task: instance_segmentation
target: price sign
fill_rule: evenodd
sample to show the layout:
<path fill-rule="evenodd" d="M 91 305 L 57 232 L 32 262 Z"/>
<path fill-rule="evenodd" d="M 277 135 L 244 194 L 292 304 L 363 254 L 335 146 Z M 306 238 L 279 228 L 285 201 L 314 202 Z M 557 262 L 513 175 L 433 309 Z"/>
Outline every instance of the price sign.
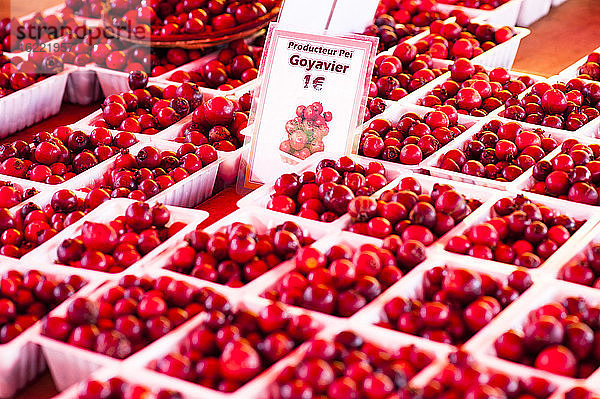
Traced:
<path fill-rule="evenodd" d="M 244 187 L 251 188 L 274 179 L 298 162 L 317 152 L 324 151 L 342 154 L 352 145 L 352 134 L 359 123 L 366 100 L 377 44 L 377 38 L 356 35 L 336 36 L 294 32 L 280 28 L 273 23 L 268 35 L 259 74 L 262 82 L 250 120 L 254 122 L 250 153 L 245 173 Z"/>

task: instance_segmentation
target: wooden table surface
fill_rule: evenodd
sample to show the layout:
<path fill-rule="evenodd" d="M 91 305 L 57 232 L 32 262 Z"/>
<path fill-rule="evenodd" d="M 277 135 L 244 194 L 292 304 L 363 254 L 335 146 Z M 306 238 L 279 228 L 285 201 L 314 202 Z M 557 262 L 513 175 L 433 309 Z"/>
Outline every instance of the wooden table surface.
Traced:
<path fill-rule="evenodd" d="M 531 35 L 523 39 L 512 69 L 544 76 L 554 75 L 583 56 L 600 46 L 600 0 L 569 0 L 562 5 L 552 9 L 548 15 L 531 26 Z M 199 208 L 208 211 L 212 216 L 203 224 L 208 225 L 236 209 L 235 203 L 240 197 L 233 188 L 228 188 L 199 206 Z M 45 129 L 52 129 L 56 126 L 75 122 L 98 107 L 80 107 L 64 104 L 61 114 L 23 132 L 24 137 Z M 55 4 L 57 0 L 38 0 L 31 2 L 13 1 L 11 9 L 8 0 L 0 0 L 0 18 L 15 15 L 23 15 L 33 11 L 43 9 Z M 19 394 L 15 399 L 43 399 L 50 398 L 56 394 L 56 390 L 48 373 L 46 373 Z"/>

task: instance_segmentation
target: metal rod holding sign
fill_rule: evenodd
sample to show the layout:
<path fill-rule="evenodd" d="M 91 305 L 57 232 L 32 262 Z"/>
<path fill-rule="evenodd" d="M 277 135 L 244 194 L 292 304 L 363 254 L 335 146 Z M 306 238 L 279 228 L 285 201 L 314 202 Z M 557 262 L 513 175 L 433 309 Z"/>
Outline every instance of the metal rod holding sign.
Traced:
<path fill-rule="evenodd" d="M 344 154 L 351 144 L 350 134 L 359 123 L 367 98 L 369 84 L 377 46 L 377 38 L 359 35 L 336 36 L 321 34 L 295 32 L 279 28 L 278 24 L 272 24 L 268 34 L 259 74 L 262 82 L 250 118 L 254 122 L 251 128 L 252 139 L 243 184 L 245 188 L 254 188 L 263 183 L 274 179 L 298 162 L 316 152 L 325 151 Z"/>

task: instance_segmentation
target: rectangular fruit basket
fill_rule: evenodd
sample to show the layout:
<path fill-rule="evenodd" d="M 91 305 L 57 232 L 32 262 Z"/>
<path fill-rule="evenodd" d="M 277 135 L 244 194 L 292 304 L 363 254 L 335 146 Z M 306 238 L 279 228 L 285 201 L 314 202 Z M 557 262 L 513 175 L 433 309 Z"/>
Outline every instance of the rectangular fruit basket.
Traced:
<path fill-rule="evenodd" d="M 284 214 L 256 208 L 249 208 L 238 210 L 202 230 L 211 235 L 235 223 L 241 223 L 253 225 L 258 234 L 264 234 L 270 229 L 278 226 L 289 220 L 289 216 Z M 153 258 L 149 258 L 141 264 L 144 270 L 152 270 L 157 268 L 169 270 L 170 261 L 176 251 L 180 248 L 188 245 L 184 240 L 178 240 L 176 241 L 170 241 L 169 246 L 157 256 Z M 305 235 L 310 236 L 313 240 L 318 240 L 331 233 L 332 230 L 326 227 L 321 223 L 306 219 L 302 219 L 294 222 L 301 228 Z M 287 262 L 286 260 L 279 265 L 277 265 L 262 275 L 235 291 L 252 291 L 252 286 L 254 286 L 258 280 L 268 281 L 272 279 L 281 265 Z M 190 279 L 195 280 L 196 278 L 182 273 L 178 274 L 183 279 Z"/>
<path fill-rule="evenodd" d="M 348 232 L 334 232 L 324 237 L 310 246 L 325 254 L 333 245 L 343 245 L 349 247 L 354 253 L 361 245 L 368 244 L 378 246 L 382 246 L 382 240 L 372 237 L 363 236 Z M 281 280 L 288 274 L 297 268 L 293 260 L 282 264 L 271 272 L 260 277 L 251 283 L 247 289 L 247 294 L 254 296 L 263 296 L 267 291 L 274 290 L 279 290 Z M 349 316 L 327 313 L 316 310 L 305 308 L 300 305 L 287 305 L 288 307 L 304 311 L 317 317 L 323 317 L 331 321 L 334 325 L 355 319 L 361 310 L 359 310 Z M 392 289 L 402 281 L 406 277 L 404 276 L 387 288 L 382 287 L 382 292 L 369 303 L 372 303 L 384 293 Z M 426 257 L 435 252 L 425 249 Z M 369 305 L 368 302 L 362 309 Z M 415 268 L 419 268 L 418 264 Z"/>
<path fill-rule="evenodd" d="M 31 341 L 39 329 L 41 321 L 38 321 L 15 338 L 6 344 L 0 344 L 0 398 L 10 398 L 20 389 L 24 387 L 46 369 L 46 362 L 39 347 Z M 80 289 L 79 294 L 86 295 L 91 292 L 103 281 L 97 273 L 69 267 L 58 270 L 50 266 L 35 267 L 14 261 L 3 260 L 0 269 L 0 274 L 4 275 L 8 270 L 16 270 L 22 273 L 32 270 L 41 271 L 47 278 L 60 280 L 70 275 L 78 275 L 86 280 L 88 284 Z"/>
<path fill-rule="evenodd" d="M 557 129 L 574 137 L 578 137 L 584 136 L 596 138 L 600 138 L 600 116 L 598 116 L 581 127 L 576 130 Z M 546 82 L 551 85 L 558 82 L 566 82 L 570 79 L 558 75 L 547 79 Z M 505 110 L 505 106 L 501 106 L 495 110 L 490 114 L 491 117 L 500 116 L 500 113 Z M 520 100 L 524 97 L 531 93 L 532 88 L 530 87 L 519 95 L 518 98 Z M 537 126 L 542 127 L 541 125 L 535 125 Z M 600 82 L 595 82 L 599 84 Z"/>
<path fill-rule="evenodd" d="M 407 113 L 414 113 L 422 117 L 429 112 L 433 111 L 433 109 L 415 105 L 409 102 L 408 99 L 405 103 L 404 98 L 392 105 L 382 113 L 373 117 L 368 121 L 360 125 L 354 132 L 352 142 L 351 154 L 358 155 L 361 137 L 363 133 L 370 125 L 375 120 L 382 119 L 390 121 L 394 125 L 401 117 Z M 386 169 L 391 168 L 391 169 L 401 167 L 407 170 L 412 170 L 416 171 L 421 169 L 427 157 L 417 165 L 409 165 L 362 156 L 366 159 L 371 159 L 382 163 Z M 458 123 L 464 125 L 467 129 L 474 125 L 480 119 L 471 116 L 459 114 Z M 456 138 L 448 143 L 444 148 L 453 143 Z M 434 80 L 427 86 L 436 81 Z"/>
<path fill-rule="evenodd" d="M 509 190 L 515 186 L 515 182 L 521 177 L 526 175 L 531 171 L 533 167 L 524 171 L 523 174 L 512 182 L 503 182 L 481 177 L 468 175 L 464 173 L 447 170 L 439 167 L 443 157 L 450 149 L 464 149 L 465 145 L 473 139 L 475 135 L 481 131 L 482 127 L 486 125 L 490 120 L 489 118 L 484 118 L 475 125 L 450 143 L 433 154 L 422 163 L 422 167 L 434 176 L 476 185 L 480 185 L 501 190 Z M 543 127 L 522 122 L 518 122 L 524 129 L 542 129 L 545 133 L 545 137 L 552 137 L 560 144 L 571 136 L 561 130 Z M 499 117 L 492 118 L 501 121 L 502 123 L 515 122 L 515 121 Z"/>
<path fill-rule="evenodd" d="M 462 195 L 468 200 L 477 200 L 481 202 L 480 207 L 474 210 L 464 219 L 460 223 L 456 224 L 455 228 L 469 222 L 471 217 L 473 217 L 479 209 L 484 207 L 488 201 L 494 201 L 502 196 L 502 192 L 483 186 L 478 186 L 464 183 L 457 181 L 453 181 L 433 176 L 428 176 L 424 174 L 407 173 L 398 177 L 380 191 L 380 193 L 389 190 L 396 189 L 404 178 L 411 178 L 416 180 L 420 185 L 424 194 L 430 194 L 433 190 L 436 184 L 443 185 L 448 185 L 454 188 L 458 193 Z M 340 218 L 339 227 L 345 230 L 349 228 L 353 223 L 351 216 L 346 214 Z M 436 243 L 448 235 L 452 230 L 436 239 L 428 248 L 432 249 L 437 248 Z M 372 196 L 377 199 L 379 195 Z M 367 237 L 360 234 L 359 237 Z"/>
<path fill-rule="evenodd" d="M 77 182 L 79 178 L 85 180 L 85 176 L 92 174 L 98 169 L 102 169 L 111 164 L 117 155 L 114 155 L 91 168 L 75 176 L 71 179 L 58 184 L 49 184 L 40 182 L 36 182 L 25 178 L 16 177 L 4 174 L 0 174 L 0 180 L 8 180 L 23 187 L 33 187 L 40 191 L 46 191 L 53 192 L 65 188 L 74 190 L 82 187 L 72 187 L 71 183 Z M 94 128 L 89 126 L 76 123 L 68 126 L 74 130 L 80 130 L 89 135 Z M 138 141 L 138 145 L 149 141 L 148 136 L 137 134 L 133 134 Z M 113 136 L 119 132 L 111 130 Z M 136 148 L 134 144 L 130 149 Z"/>
<path fill-rule="evenodd" d="M 60 109 L 68 78 L 71 71 L 70 67 L 66 66 L 62 72 L 39 81 L 30 86 L 0 98 L 0 108 L 2 112 L 0 115 L 0 138 L 4 138 L 16 132 L 52 116 L 57 114 Z"/>
<path fill-rule="evenodd" d="M 206 314 L 201 314 L 166 336 L 143 349 L 129 358 L 123 363 L 129 368 L 143 368 L 153 375 L 153 379 L 158 382 L 182 393 L 185 398 L 207 398 L 222 399 L 229 398 L 266 399 L 266 380 L 270 375 L 283 367 L 286 361 L 297 353 L 302 346 L 300 345 L 273 365 L 266 369 L 232 393 L 223 393 L 195 383 L 176 378 L 148 369 L 147 367 L 151 361 L 159 359 L 176 349 L 183 339 L 192 331 L 204 323 Z M 256 314 L 271 303 L 263 299 L 239 295 L 229 294 L 228 298 L 234 310 L 246 310 Z M 310 315 L 320 330 L 330 322 L 329 318 Z M 287 314 L 295 316 L 307 315 L 307 312 L 282 305 L 285 309 Z"/>
<path fill-rule="evenodd" d="M 546 266 L 550 265 L 556 259 L 564 259 L 571 252 L 574 245 L 585 237 L 597 224 L 600 220 L 600 212 L 594 207 L 588 205 L 578 204 L 575 208 L 568 202 L 534 194 L 515 191 L 499 192 L 500 196 L 493 197 L 486 203 L 473 212 L 466 221 L 457 226 L 434 244 L 438 250 L 444 253 L 451 253 L 444 250 L 449 240 L 453 237 L 464 234 L 467 229 L 471 227 L 485 222 L 491 218 L 493 214 L 493 207 L 497 200 L 507 197 L 514 198 L 518 195 L 523 195 L 533 203 L 544 205 L 553 210 L 569 216 L 576 220 L 585 221 L 578 230 L 544 262 L 537 268 L 529 270 L 529 274 L 535 275 L 540 274 L 542 277 L 546 272 Z M 491 265 L 498 268 L 506 267 L 507 263 L 491 260 L 485 260 Z M 453 254 L 463 259 L 466 262 L 472 258 L 471 256 L 458 254 Z"/>
<path fill-rule="evenodd" d="M 112 370 L 117 370 L 127 362 L 135 355 L 130 355 L 127 359 L 121 360 L 71 345 L 42 335 L 40 329 L 31 339 L 41 347 L 44 357 L 52 375 L 53 380 L 58 390 L 62 391 L 74 384 L 87 379 L 90 374 L 104 366 Z M 184 329 L 195 320 L 204 318 L 206 314 L 201 312 L 195 316 L 190 317 L 184 323 L 149 345 L 150 348 L 157 344 L 160 348 L 162 340 L 169 342 L 171 336 Z M 81 296 L 94 301 L 98 300 L 109 289 L 118 285 L 118 280 L 113 279 L 96 288 L 93 292 Z M 68 304 L 80 296 L 75 295 L 50 313 L 53 316 L 65 317 Z M 173 273 L 164 272 L 158 273 L 137 274 L 154 279 L 162 277 L 170 277 L 181 282 Z M 207 287 L 216 290 L 214 286 L 206 282 L 198 281 L 190 284 L 197 288 Z M 219 286 L 219 292 L 224 293 L 229 292 L 224 288 Z M 131 370 L 130 366 L 126 368 Z"/>
<path fill-rule="evenodd" d="M 504 284 L 507 284 L 507 277 L 514 271 L 520 269 L 515 266 L 505 264 L 502 266 L 491 265 L 487 262 L 476 258 L 472 258 L 467 260 L 457 256 L 446 254 L 434 253 L 429 258 L 414 269 L 372 302 L 355 314 L 354 318 L 355 322 L 365 325 L 376 325 L 386 319 L 384 306 L 394 298 L 400 297 L 406 299 L 415 299 L 421 301 L 423 300 L 423 281 L 426 273 L 434 267 L 447 267 L 451 269 L 464 269 L 484 275 L 486 275 Z M 401 335 L 408 334 L 395 329 L 391 329 L 381 326 L 378 327 L 395 334 Z M 514 302 L 503 309 L 496 317 L 511 308 L 514 304 Z M 475 332 L 467 342 L 477 336 L 480 332 Z M 427 341 L 427 339 L 414 335 L 415 339 L 423 340 Z M 443 344 L 449 347 L 454 347 L 451 345 Z"/>
<path fill-rule="evenodd" d="M 256 207 L 265 209 L 271 195 L 274 191 L 273 187 L 274 181 L 262 186 L 240 199 L 237 203 L 238 208 L 245 208 Z M 282 173 L 296 173 L 300 174 L 305 171 L 314 171 L 318 163 L 324 159 L 337 159 L 342 156 L 324 152 L 319 152 L 312 155 L 298 164 L 291 167 L 287 170 L 282 171 Z M 398 165 L 393 168 L 386 168 L 386 172 L 385 176 L 388 182 L 390 182 L 397 177 L 409 171 Z M 350 155 L 349 157 L 361 165 L 366 166 L 371 162 L 379 162 L 374 160 L 368 158 L 356 155 Z M 341 217 L 326 225 L 330 226 L 336 226 L 340 224 Z M 289 214 L 290 219 L 295 221 L 303 218 Z"/>
<path fill-rule="evenodd" d="M 547 379 L 568 385 L 583 383 L 583 379 L 565 376 L 540 370 L 535 370 L 529 366 L 497 357 L 494 347 L 494 343 L 499 336 L 509 330 L 522 331 L 523 326 L 529 318 L 530 312 L 542 306 L 555 301 L 562 301 L 569 297 L 582 298 L 589 306 L 598 306 L 600 302 L 600 291 L 592 288 L 566 282 L 546 279 L 538 281 L 505 311 L 489 324 L 475 337 L 466 344 L 464 349 L 473 352 L 477 352 L 478 356 L 491 364 L 511 366 L 516 370 L 522 369 L 522 373 L 530 373 L 534 371 L 545 374 Z M 597 375 L 598 369 L 591 376 Z"/>
<path fill-rule="evenodd" d="M 155 195 L 155 196 L 146 200 L 152 203 L 162 203 L 168 205 L 187 207 L 190 208 L 195 206 L 211 196 L 213 192 L 217 174 L 220 164 L 229 159 L 231 153 L 218 152 L 218 159 L 187 177 Z M 99 165 L 81 174 L 66 182 L 62 188 L 67 188 L 73 190 L 79 190 L 85 187 L 90 188 L 98 187 L 103 185 L 106 177 L 114 168 L 115 156 Z M 130 154 L 136 154 L 143 148 L 147 146 L 152 146 L 161 151 L 176 151 L 180 146 L 180 144 L 157 139 L 151 139 L 146 142 L 141 142 L 129 148 Z"/>
<path fill-rule="evenodd" d="M 411 93 L 407 96 L 398 101 L 398 102 L 415 105 L 418 105 L 419 100 L 421 100 L 433 90 L 451 78 L 451 72 L 446 72 L 433 80 L 426 85 Z M 529 76 L 536 82 L 546 81 L 545 77 L 528 73 L 509 70 L 510 79 L 517 79 L 522 76 Z M 493 66 L 483 65 L 487 73 L 495 68 Z M 471 61 L 471 65 L 479 65 L 479 60 L 476 58 Z M 470 117 L 479 119 L 479 117 Z"/>
<path fill-rule="evenodd" d="M 22 258 L 22 262 L 33 265 L 55 265 L 59 264 L 57 258 L 57 249 L 64 239 L 77 237 L 81 232 L 81 228 L 85 222 L 108 223 L 120 216 L 124 215 L 127 207 L 137 201 L 124 198 L 113 199 L 104 203 L 73 224 L 69 226 L 52 238 L 27 254 Z M 140 264 L 146 257 L 150 258 L 159 254 L 169 247 L 169 243 L 182 238 L 184 234 L 192 229 L 208 217 L 208 213 L 203 211 L 186 209 L 172 206 L 166 206 L 170 213 L 170 217 L 169 224 L 177 221 L 186 223 L 188 225 L 177 233 L 160 244 L 137 262 L 130 266 L 122 272 L 115 275 L 107 272 L 102 274 L 109 278 L 109 276 L 118 276 L 131 273 L 140 268 Z"/>
<path fill-rule="evenodd" d="M 532 189 L 536 182 L 536 181 L 533 177 L 533 169 L 531 168 L 516 179 L 507 186 L 507 189 L 513 191 L 524 191 L 528 192 Z M 600 144 L 600 140 L 595 139 L 584 136 L 576 136 L 563 133 L 564 131 L 555 129 L 567 138 L 574 139 L 579 143 L 587 145 L 592 144 Z M 559 146 L 543 158 L 542 160 L 550 161 L 561 153 L 561 147 Z M 555 199 L 555 200 L 563 202 L 563 200 Z"/>

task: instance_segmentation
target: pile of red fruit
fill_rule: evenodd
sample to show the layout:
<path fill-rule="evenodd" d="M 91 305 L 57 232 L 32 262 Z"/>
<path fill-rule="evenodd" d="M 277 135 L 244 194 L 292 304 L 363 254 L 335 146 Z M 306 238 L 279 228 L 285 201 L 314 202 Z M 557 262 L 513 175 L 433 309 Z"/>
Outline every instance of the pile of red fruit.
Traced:
<path fill-rule="evenodd" d="M 128 206 L 124 215 L 108 223 L 100 223 L 89 221 L 84 222 L 80 229 L 77 237 L 66 239 L 58 245 L 56 252 L 56 261 L 61 264 L 93 270 L 111 273 L 119 273 L 138 261 L 176 233 L 187 224 L 180 222 L 173 222 L 169 224 L 171 216 L 169 211 L 164 205 L 158 204 L 151 207 L 145 202 L 135 202 Z"/>
<path fill-rule="evenodd" d="M 522 195 L 513 198 L 503 198 L 496 202 L 490 211 L 490 219 L 485 222 L 467 228 L 463 234 L 453 237 L 446 243 L 446 250 L 483 259 L 512 264 L 528 268 L 537 268 L 569 239 L 579 228 L 584 222 L 562 214 L 544 205 L 534 203 Z"/>
<path fill-rule="evenodd" d="M 224 97 L 214 97 L 202 103 L 192 114 L 192 121 L 183 126 L 180 135 L 173 140 L 179 142 L 191 143 L 195 145 L 212 144 L 217 150 L 229 152 L 233 151 L 242 146 L 244 142 L 244 136 L 240 133 L 247 126 L 248 120 L 248 115 L 252 101 L 252 94 L 246 93 L 237 100 Z"/>
<path fill-rule="evenodd" d="M 21 57 L 17 56 L 10 58 L 0 52 L 0 98 L 7 96 L 15 92 L 26 88 L 36 83 L 62 71 L 63 69 L 63 63 L 58 57 L 42 52 L 38 52 L 35 57 L 29 57 L 27 61 L 23 61 Z"/>
<path fill-rule="evenodd" d="M 32 188 L 24 189 L 19 185 L 6 181 L 0 181 L 0 208 L 10 208 L 17 205 L 39 193 L 39 192 L 36 188 Z M 0 150 L 1 152 L 1 145 Z"/>
<path fill-rule="evenodd" d="M 171 40 L 205 36 L 213 37 L 218 33 L 226 34 L 252 27 L 260 18 L 264 19 L 267 14 L 273 11 L 277 11 L 281 1 L 277 0 L 270 0 L 250 1 L 241 3 L 231 0 L 212 0 L 207 2 L 199 0 L 180 0 L 158 3 L 138 3 L 132 7 L 128 1 L 124 0 L 112 1 L 109 14 L 113 26 L 121 30 L 129 31 L 136 39 Z"/>
<path fill-rule="evenodd" d="M 589 54 L 584 64 L 579 67 L 577 72 L 579 75 L 578 77 L 581 79 L 587 79 L 589 80 L 600 81 L 600 52 L 594 52 Z"/>
<path fill-rule="evenodd" d="M 71 12 L 78 16 L 89 18 L 100 18 L 102 10 L 102 0 L 90 0 L 86 1 L 80 0 L 65 0 L 65 8 L 62 12 Z"/>
<path fill-rule="evenodd" d="M 179 392 L 165 389 L 153 390 L 145 386 L 127 382 L 118 377 L 113 377 L 106 381 L 94 380 L 90 380 L 83 384 L 78 393 L 77 399 L 89 399 L 105 397 L 113 399 L 133 399 L 137 398 L 150 399 L 182 399 L 183 397 Z"/>
<path fill-rule="evenodd" d="M 270 270 L 284 261 L 293 257 L 300 248 L 311 244 L 315 241 L 295 223 L 289 221 L 261 233 L 252 225 L 237 222 L 222 228 L 212 235 L 198 228 L 187 234 L 185 238 L 186 244 L 175 251 L 168 262 L 166 268 L 202 279 L 234 287 L 241 287 Z"/>
<path fill-rule="evenodd" d="M 558 276 L 559 278 L 567 281 L 597 288 L 600 288 L 600 244 L 596 242 L 592 242 L 585 250 L 563 266 L 560 271 Z"/>
<path fill-rule="evenodd" d="M 15 18 L 5 18 L 0 21 L 0 51 L 18 53 L 24 51 L 30 51 L 32 48 L 39 49 L 41 44 L 57 38 L 79 27 L 72 14 L 65 12 L 58 14 L 50 14 L 44 15 L 40 12 L 36 12 L 32 17 L 22 20 Z"/>
<path fill-rule="evenodd" d="M 563 82 L 559 82 L 551 84 L 544 82 L 534 84 L 528 94 L 519 99 L 512 97 L 505 102 L 505 108 L 498 114 L 507 118 L 549 127 L 573 131 L 580 128 L 600 115 L 600 84 L 596 82 L 586 82 L 578 78 Z"/>
<path fill-rule="evenodd" d="M 311 341 L 300 362 L 284 369 L 278 377 L 274 386 L 270 387 L 270 399 L 326 397 L 331 399 L 370 398 L 394 398 L 393 393 L 407 386 L 409 381 L 421 370 L 431 363 L 433 357 L 413 345 L 400 347 L 395 352 L 370 342 L 365 342 L 363 338 L 350 331 L 342 331 L 334 336 L 332 340 L 318 339 Z"/>
<path fill-rule="evenodd" d="M 19 140 L 0 145 L 0 173 L 6 175 L 54 185 L 59 184 L 70 179 L 118 153 L 119 150 L 129 147 L 137 142 L 135 136 L 128 132 L 122 132 L 113 136 L 107 129 L 97 128 L 87 133 L 64 126 L 60 126 L 51 133 L 45 132 L 38 132 L 29 143 Z"/>
<path fill-rule="evenodd" d="M 152 135 L 174 124 L 195 110 L 202 102 L 203 95 L 195 84 L 185 83 L 177 86 L 173 85 L 163 88 L 153 85 L 147 86 L 148 80 L 147 74 L 142 71 L 132 71 L 129 76 L 129 85 L 132 91 L 108 96 L 102 104 L 102 112 L 89 123 L 93 126 Z"/>
<path fill-rule="evenodd" d="M 110 198 L 125 197 L 141 201 L 149 199 L 193 174 L 209 164 L 217 160 L 218 156 L 217 151 L 211 145 L 205 144 L 197 147 L 189 143 L 180 146 L 177 151 L 162 151 L 152 146 L 146 146 L 139 150 L 135 156 L 125 150 L 116 157 L 110 170 L 106 172 L 101 180 L 96 182 L 92 186 L 81 189 L 89 193 L 85 200 L 95 205 L 89 205 L 90 209 Z"/>
<path fill-rule="evenodd" d="M 471 22 L 466 15 L 458 16 L 456 22 L 448 22 L 436 21 L 430 25 L 430 34 L 415 43 L 421 54 L 426 52 L 434 58 L 441 59 L 455 59 L 464 58 L 471 59 L 494 47 L 507 41 L 513 37 L 515 33 L 511 27 L 506 26 L 498 28 L 492 26 L 488 24 Z"/>
<path fill-rule="evenodd" d="M 395 241 L 406 242 L 414 239 L 426 246 L 433 244 L 437 239 L 445 234 L 481 205 L 480 201 L 467 198 L 459 193 L 450 185 L 435 183 L 429 195 L 424 191 L 418 181 L 412 177 L 405 177 L 396 188 L 382 192 L 378 199 L 365 196 L 358 196 L 351 201 L 348 206 L 348 212 L 352 219 L 352 223 L 346 229 L 351 232 L 381 238 L 389 237 Z"/>
<path fill-rule="evenodd" d="M 467 58 L 459 58 L 450 67 L 450 79 L 435 88 L 424 97 L 418 100 L 416 104 L 431 107 L 436 107 L 442 104 L 451 105 L 457 108 L 459 113 L 468 114 L 478 117 L 483 117 L 501 106 L 510 98 L 515 98 L 536 82 L 529 75 L 522 75 L 513 79 L 507 69 L 500 67 L 488 71 L 480 65 L 473 65 Z"/>
<path fill-rule="evenodd" d="M 436 0 L 440 3 L 471 8 L 476 8 L 484 10 L 492 10 L 502 5 L 507 3 L 512 0 Z"/>
<path fill-rule="evenodd" d="M 299 175 L 294 173 L 284 174 L 276 180 L 273 187 L 274 191 L 267 205 L 267 209 L 325 222 L 331 222 L 347 212 L 349 204 L 356 195 L 371 195 L 385 186 L 389 182 L 385 176 L 385 169 L 379 162 L 370 162 L 366 168 L 347 157 L 342 157 L 336 161 L 329 159 L 320 160 L 316 167 L 316 172 L 306 171 Z"/>
<path fill-rule="evenodd" d="M 408 243 L 398 246 L 396 257 L 391 249 L 384 249 L 372 244 L 364 244 L 355 250 L 344 244 L 334 245 L 324 253 L 314 247 L 307 247 L 299 250 L 295 259 L 295 270 L 286 275 L 262 294 L 265 298 L 341 317 L 349 317 L 365 306 L 402 277 L 402 270 L 409 270 L 424 258 L 424 252 L 415 247 L 415 243 Z"/>
<path fill-rule="evenodd" d="M 522 327 L 505 332 L 497 338 L 494 344 L 496 355 L 501 358 L 521 363 L 552 373 L 575 378 L 586 378 L 600 366 L 600 362 L 597 354 L 600 349 L 600 325 L 599 321 L 600 308 L 589 303 L 581 297 L 568 297 L 561 301 L 553 301 L 530 312 Z"/>
<path fill-rule="evenodd" d="M 532 167 L 560 144 L 555 138 L 545 136 L 545 132 L 540 129 L 523 128 L 518 122 L 510 122 L 504 123 L 498 120 L 492 120 L 483 126 L 481 130 L 474 134 L 472 138 L 465 141 L 461 148 L 452 149 L 446 152 L 439 158 L 437 166 L 442 169 L 454 172 L 460 172 L 472 176 L 487 178 L 502 182 L 509 182 L 514 180 Z"/>
<path fill-rule="evenodd" d="M 379 37 L 379 43 L 378 52 L 386 50 L 416 35 L 422 31 L 434 21 L 447 18 L 447 16 L 436 9 L 431 1 L 416 1 L 406 0 L 398 1 L 393 0 L 389 1 L 380 1 L 372 24 L 365 28 L 364 35 L 375 36 Z"/>
<path fill-rule="evenodd" d="M 587 389 L 581 386 L 577 386 L 573 388 L 566 392 L 564 398 L 567 399 L 600 399 L 600 395 L 590 391 Z"/>
<path fill-rule="evenodd" d="M 392 100 L 396 101 L 410 93 L 420 88 L 445 72 L 446 68 L 434 68 L 433 58 L 426 54 L 418 54 L 417 49 L 414 45 L 407 43 L 400 43 L 394 50 L 392 55 L 381 55 L 376 58 L 369 92 L 369 96 Z M 370 112 L 378 114 L 377 109 L 373 110 L 374 104 L 383 103 L 379 101 L 371 104 Z"/>
<path fill-rule="evenodd" d="M 240 39 L 229 43 L 228 47 L 221 49 L 218 53 L 215 59 L 206 62 L 197 69 L 189 71 L 178 70 L 174 72 L 166 79 L 176 82 L 192 82 L 200 86 L 224 91 L 228 91 L 238 87 L 243 84 L 255 79 L 258 74 L 258 68 L 262 54 L 262 47 L 250 47 L 244 40 Z"/>
<path fill-rule="evenodd" d="M 402 115 L 398 121 L 393 123 L 384 119 L 376 119 L 370 122 L 369 126 L 364 130 L 360 139 L 358 151 L 360 155 L 392 162 L 410 165 L 416 165 L 428 157 L 462 133 L 469 127 L 458 123 L 458 112 L 451 106 L 440 106 L 434 111 L 429 112 L 421 116 L 413 112 L 408 112 Z"/>
<path fill-rule="evenodd" d="M 0 255 L 19 258 L 56 235 L 60 231 L 83 217 L 87 211 L 83 200 L 79 198 L 70 190 L 63 189 L 54 193 L 49 203 L 42 208 L 32 202 L 28 202 L 13 214 L 6 208 L 0 208 L 0 245 Z"/>
<path fill-rule="evenodd" d="M 43 317 L 54 308 L 67 299 L 87 283 L 80 276 L 72 275 L 61 279 L 50 276 L 35 270 L 26 271 L 8 270 L 1 275 L 0 280 L 0 344 L 6 344 L 15 338 Z"/>
<path fill-rule="evenodd" d="M 323 105 L 319 102 L 315 102 L 307 106 L 300 105 L 296 109 L 296 117 L 286 122 L 285 127 L 286 137 L 279 147 L 281 151 L 301 159 L 306 159 L 312 154 L 323 151 L 325 147 L 323 141 L 325 137 L 329 134 L 329 129 L 328 122 L 332 121 L 333 117 L 332 113 L 328 111 L 324 111 Z"/>
<path fill-rule="evenodd" d="M 449 363 L 442 369 L 440 373 L 422 388 L 407 390 L 401 393 L 401 398 L 416 399 L 425 397 L 430 398 L 532 398 L 544 399 L 550 397 L 557 388 L 555 384 L 545 379 L 534 376 L 519 377 L 478 364 L 468 352 L 458 351 L 448 355 Z"/>
<path fill-rule="evenodd" d="M 263 308 L 257 313 L 241 309 L 233 312 L 231 304 L 223 300 L 207 302 L 208 313 L 206 321 L 188 334 L 173 352 L 158 360 L 152 361 L 148 367 L 170 376 L 193 382 L 223 392 L 233 392 L 294 350 L 301 343 L 313 337 L 319 327 L 315 321 L 306 315 L 293 315 L 288 313 L 280 305 L 272 304 Z"/>
<path fill-rule="evenodd" d="M 50 338 L 117 359 L 124 359 L 165 335 L 197 314 L 228 302 L 224 297 L 208 288 L 197 288 L 188 283 L 167 277 L 152 278 L 126 275 L 115 284 L 104 290 L 93 300 L 81 297 L 77 298 L 70 302 L 65 313 L 60 315 L 54 314 L 43 321 L 41 333 Z"/>
<path fill-rule="evenodd" d="M 546 160 L 539 161 L 534 165 L 532 176 L 535 183 L 528 189 L 532 192 L 551 196 L 575 202 L 593 205 L 597 205 L 599 198 L 598 191 L 600 183 L 600 145 L 592 143 L 587 145 L 580 143 L 575 139 L 567 139 L 562 144 L 560 153 L 550 161 Z"/>
<path fill-rule="evenodd" d="M 441 267 L 437 266 L 425 271 L 422 278 L 420 294 L 410 298 L 402 297 L 394 297 L 383 306 L 382 318 L 378 325 L 406 333 L 420 336 L 434 341 L 456 345 L 464 343 L 489 323 L 507 306 L 517 299 L 520 294 L 532 285 L 531 277 L 523 271 L 514 271 L 504 281 L 485 274 L 459 268 Z"/>

